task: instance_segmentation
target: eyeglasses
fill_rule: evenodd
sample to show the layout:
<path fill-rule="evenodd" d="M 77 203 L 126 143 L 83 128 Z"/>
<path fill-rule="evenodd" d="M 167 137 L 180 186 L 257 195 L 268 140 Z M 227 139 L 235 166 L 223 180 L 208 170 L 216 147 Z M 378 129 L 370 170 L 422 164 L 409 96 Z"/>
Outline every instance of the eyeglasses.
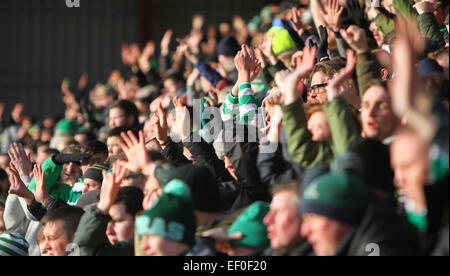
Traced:
<path fill-rule="evenodd" d="M 321 94 L 326 92 L 326 89 L 322 89 L 320 88 L 324 88 L 329 85 L 327 84 L 329 83 L 325 83 L 321 84 L 318 84 L 310 87 L 308 91 L 310 93 L 314 92 L 316 94 Z"/>

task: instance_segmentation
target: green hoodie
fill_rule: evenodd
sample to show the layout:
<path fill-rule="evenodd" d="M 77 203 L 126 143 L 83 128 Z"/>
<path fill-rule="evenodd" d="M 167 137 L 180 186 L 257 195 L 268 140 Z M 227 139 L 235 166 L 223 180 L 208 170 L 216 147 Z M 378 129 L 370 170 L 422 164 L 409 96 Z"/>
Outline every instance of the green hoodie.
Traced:
<path fill-rule="evenodd" d="M 45 184 L 48 192 L 52 197 L 61 199 L 65 202 L 69 201 L 70 194 L 72 189 L 70 185 L 61 182 L 57 182 L 63 169 L 63 165 L 58 165 L 53 161 L 52 157 L 51 157 L 44 161 L 42 165 L 42 169 L 45 173 Z M 28 187 L 29 190 L 31 191 L 36 188 L 35 178 L 33 177 Z"/>

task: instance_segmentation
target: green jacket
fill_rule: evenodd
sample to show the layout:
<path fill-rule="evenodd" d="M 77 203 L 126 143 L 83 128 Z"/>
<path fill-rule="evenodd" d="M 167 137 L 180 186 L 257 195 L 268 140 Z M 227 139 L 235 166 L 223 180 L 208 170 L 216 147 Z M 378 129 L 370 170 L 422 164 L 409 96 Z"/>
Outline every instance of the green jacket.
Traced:
<path fill-rule="evenodd" d="M 63 165 L 58 165 L 53 162 L 52 156 L 43 162 L 42 166 L 42 170 L 45 171 L 45 183 L 48 193 L 55 198 L 59 198 L 65 202 L 68 202 L 70 197 L 71 191 L 71 186 L 65 183 L 57 182 L 60 176 L 61 172 L 63 168 Z M 31 191 L 36 188 L 35 178 L 33 177 L 28 187 L 29 190 Z"/>
<path fill-rule="evenodd" d="M 403 15 L 406 19 L 417 18 L 422 35 L 427 38 L 437 41 L 440 47 L 445 47 L 445 39 L 448 38 L 448 33 L 445 29 L 442 33 L 440 27 L 437 23 L 436 20 L 432 12 L 420 14 L 412 7 L 412 3 L 408 0 L 393 0 L 394 7 L 397 11 L 397 13 Z M 385 36 L 391 32 L 395 30 L 395 25 L 394 16 L 390 14 L 380 13 L 375 19 L 377 27 Z"/>
<path fill-rule="evenodd" d="M 343 98 L 339 97 L 324 105 L 323 109 L 327 116 L 333 139 L 332 141 L 328 140 L 316 142 L 312 140 L 312 135 L 307 128 L 307 120 L 305 112 L 303 108 L 303 102 L 301 98 L 292 104 L 287 106 L 282 107 L 284 117 L 283 122 L 287 139 L 288 150 L 293 160 L 305 168 L 312 167 L 319 165 L 331 163 L 334 157 L 344 153 L 353 142 L 360 138 L 360 134 L 358 131 L 357 125 L 351 115 L 349 106 Z"/>
<path fill-rule="evenodd" d="M 78 226 L 73 243 L 79 246 L 81 256 L 134 256 L 134 239 L 127 242 L 119 242 L 113 245 L 107 240 L 106 233 L 107 225 L 111 218 L 110 216 L 103 213 L 95 206 L 88 209 L 83 215 Z"/>
<path fill-rule="evenodd" d="M 382 32 L 384 36 L 388 35 L 390 33 L 395 30 L 395 26 L 394 15 L 391 14 L 381 13 L 376 16 L 375 21 L 377 28 Z"/>
<path fill-rule="evenodd" d="M 440 28 L 436 20 L 436 18 L 432 12 L 428 12 L 418 15 L 418 19 L 419 25 L 422 35 L 437 42 L 439 46 L 440 47 L 444 47 L 445 45 L 444 35 L 441 33 Z"/>
<path fill-rule="evenodd" d="M 418 13 L 416 9 L 414 8 L 412 3 L 411 0 L 393 0 L 393 5 L 398 14 L 399 14 L 403 15 L 406 19 L 410 19 L 418 16 Z"/>
<path fill-rule="evenodd" d="M 374 81 L 381 81 L 381 71 L 382 67 L 381 67 L 373 53 L 369 52 L 365 52 L 357 55 L 357 60 L 356 69 L 358 85 L 361 99 L 362 99 L 364 94 Z"/>
<path fill-rule="evenodd" d="M 391 32 L 395 30 L 395 26 L 394 15 L 389 13 L 381 13 L 375 18 L 375 22 L 378 28 L 385 36 Z M 419 16 L 417 12 L 412 6 L 411 2 L 408 0 L 393 0 L 393 5 L 398 14 L 402 15 L 408 19 Z"/>

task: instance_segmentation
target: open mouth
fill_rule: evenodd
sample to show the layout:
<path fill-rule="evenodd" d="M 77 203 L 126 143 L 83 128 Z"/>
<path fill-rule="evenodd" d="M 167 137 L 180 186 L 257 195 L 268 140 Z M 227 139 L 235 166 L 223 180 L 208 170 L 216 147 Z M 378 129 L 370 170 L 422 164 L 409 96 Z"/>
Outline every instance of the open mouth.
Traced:
<path fill-rule="evenodd" d="M 373 121 L 374 122 L 368 122 L 367 125 L 369 128 L 369 129 L 374 130 L 378 129 L 379 125 L 378 123 Z"/>

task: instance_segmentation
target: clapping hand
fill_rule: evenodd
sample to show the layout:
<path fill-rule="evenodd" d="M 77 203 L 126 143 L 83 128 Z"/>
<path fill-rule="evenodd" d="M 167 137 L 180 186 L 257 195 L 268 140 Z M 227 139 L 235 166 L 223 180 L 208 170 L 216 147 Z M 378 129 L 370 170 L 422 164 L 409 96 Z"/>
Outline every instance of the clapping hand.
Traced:
<path fill-rule="evenodd" d="M 13 143 L 10 147 L 8 154 L 11 160 L 11 161 L 21 177 L 26 176 L 30 176 L 30 174 L 32 170 L 32 163 L 30 159 L 31 152 L 27 157 L 27 155 L 21 143 Z"/>
<path fill-rule="evenodd" d="M 37 202 L 43 204 L 48 200 L 49 196 L 45 183 L 45 171 L 42 170 L 41 166 L 36 165 L 33 170 L 33 174 L 35 179 L 36 184 L 36 188 L 32 191 Z"/>
<path fill-rule="evenodd" d="M 286 70 L 276 73 L 275 80 L 278 86 L 284 95 L 284 105 L 289 105 L 295 102 L 304 92 L 304 85 L 299 81 L 303 78 L 306 78 L 311 72 L 315 66 L 317 49 L 316 47 L 310 48 L 306 46 L 303 50 L 303 55 L 297 57 L 296 68 L 294 72 L 290 72 Z M 298 84 L 301 84 L 301 87 L 298 87 Z"/>
<path fill-rule="evenodd" d="M 328 101 L 332 101 L 334 99 L 339 96 L 339 92 L 342 85 L 350 79 L 355 69 L 357 59 L 354 51 L 350 49 L 347 49 L 346 56 L 347 54 L 347 62 L 345 68 L 341 69 L 339 73 L 335 75 L 335 77 L 331 80 L 329 82 L 326 89 L 327 91 Z"/>
<path fill-rule="evenodd" d="M 9 194 L 13 194 L 18 196 L 22 198 L 26 201 L 27 205 L 31 204 L 34 198 L 34 196 L 32 192 L 28 190 L 28 189 L 20 178 L 19 174 L 13 163 L 10 163 L 9 169 L 10 173 L 9 177 L 11 185 L 8 192 Z"/>
<path fill-rule="evenodd" d="M 108 173 L 105 171 L 102 172 L 103 176 L 103 180 L 100 195 L 100 199 L 97 205 L 97 208 L 104 213 L 107 214 L 114 203 L 116 199 L 122 181 L 126 176 L 127 172 L 126 168 L 123 167 L 116 162 L 113 166 L 113 173 Z"/>
<path fill-rule="evenodd" d="M 259 74 L 261 68 L 261 64 L 256 57 L 256 54 L 254 50 L 246 45 L 242 45 L 242 50 L 238 52 L 234 59 L 236 67 L 239 73 L 239 79 L 241 83 L 251 83 Z"/>
<path fill-rule="evenodd" d="M 339 1 L 337 0 L 328 0 L 327 3 L 328 9 L 327 13 L 322 10 L 321 9 L 321 13 L 329 27 L 335 32 L 339 30 L 341 22 L 340 21 L 341 15 L 345 7 L 339 6 Z"/>
<path fill-rule="evenodd" d="M 151 167 L 152 163 L 148 154 L 146 150 L 145 145 L 144 135 L 142 131 L 139 131 L 139 139 L 134 135 L 132 131 L 131 131 L 121 133 L 121 137 L 124 141 L 119 141 L 118 143 L 127 157 L 128 161 L 118 160 L 117 162 L 123 167 L 133 172 L 138 173 L 149 174 L 148 169 Z"/>
<path fill-rule="evenodd" d="M 190 136 L 190 117 L 189 112 L 186 106 L 183 105 L 180 98 L 176 97 L 173 100 L 173 104 L 175 108 L 176 114 L 176 119 L 173 125 L 172 130 L 173 128 L 173 133 L 177 135 L 181 140 L 184 140 Z"/>

